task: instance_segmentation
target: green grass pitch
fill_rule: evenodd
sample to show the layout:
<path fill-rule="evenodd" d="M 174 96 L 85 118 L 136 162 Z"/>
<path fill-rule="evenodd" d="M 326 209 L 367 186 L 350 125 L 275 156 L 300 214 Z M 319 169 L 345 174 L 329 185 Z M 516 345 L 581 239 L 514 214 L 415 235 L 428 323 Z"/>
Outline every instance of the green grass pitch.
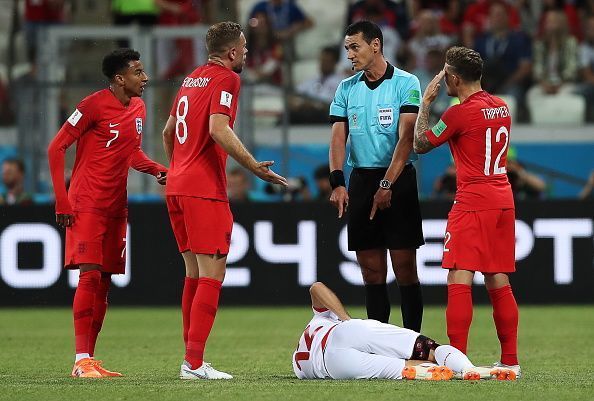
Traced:
<path fill-rule="evenodd" d="M 0 309 L 0 400 L 78 400 L 284 400 L 458 400 L 594 400 L 594 306 L 578 306 L 520 307 L 520 356 L 524 377 L 516 382 L 486 381 L 482 382 L 362 381 L 299 381 L 293 377 L 290 358 L 299 336 L 310 316 L 309 308 L 243 308 L 221 307 L 207 349 L 206 358 L 215 367 L 233 374 L 236 378 L 231 381 L 180 381 L 177 376 L 183 355 L 180 311 L 176 308 L 123 308 L 116 305 L 109 310 L 97 348 L 97 358 L 104 360 L 107 368 L 123 372 L 126 376 L 122 378 L 91 380 L 69 378 L 73 360 L 73 345 L 71 316 L 69 308 L 41 308 Z M 475 307 L 468 356 L 477 364 L 489 364 L 498 358 L 498 345 L 489 307 Z M 424 334 L 446 343 L 444 307 L 427 307 L 425 313 Z M 394 323 L 399 323 L 399 308 L 393 307 Z M 363 316 L 362 308 L 352 308 L 353 316 Z"/>

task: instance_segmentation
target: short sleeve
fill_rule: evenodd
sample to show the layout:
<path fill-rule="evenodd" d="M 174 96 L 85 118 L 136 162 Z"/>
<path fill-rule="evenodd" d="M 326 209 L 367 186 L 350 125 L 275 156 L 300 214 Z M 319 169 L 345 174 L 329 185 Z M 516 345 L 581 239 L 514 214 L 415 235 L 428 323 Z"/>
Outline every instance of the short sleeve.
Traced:
<path fill-rule="evenodd" d="M 312 307 L 312 310 L 314 314 L 314 316 L 318 316 L 328 318 L 335 321 L 340 321 L 340 319 L 335 313 L 330 310 L 326 308 L 318 308 Z"/>
<path fill-rule="evenodd" d="M 87 97 L 79 103 L 74 111 L 63 125 L 63 127 L 67 133 L 76 139 L 80 138 L 84 133 L 94 125 L 96 118 L 96 107 L 94 98 Z"/>
<path fill-rule="evenodd" d="M 347 98 L 344 87 L 344 81 L 338 85 L 336 90 L 334 98 L 331 102 L 329 112 L 330 118 L 332 122 L 343 121 L 348 121 L 347 106 Z"/>
<path fill-rule="evenodd" d="M 431 144 L 436 147 L 448 141 L 451 137 L 457 133 L 457 116 L 460 111 L 459 104 L 451 107 L 443 114 L 441 118 L 430 130 L 426 131 L 426 135 Z"/>
<path fill-rule="evenodd" d="M 419 79 L 415 75 L 411 75 L 406 82 L 402 87 L 400 95 L 400 113 L 418 113 L 419 108 L 420 104 L 421 92 Z"/>
<path fill-rule="evenodd" d="M 236 110 L 236 104 L 238 100 L 240 85 L 240 80 L 237 74 L 233 73 L 232 75 L 224 77 L 213 90 L 210 102 L 209 114 L 224 114 L 230 117 L 232 116 L 234 110 Z"/>

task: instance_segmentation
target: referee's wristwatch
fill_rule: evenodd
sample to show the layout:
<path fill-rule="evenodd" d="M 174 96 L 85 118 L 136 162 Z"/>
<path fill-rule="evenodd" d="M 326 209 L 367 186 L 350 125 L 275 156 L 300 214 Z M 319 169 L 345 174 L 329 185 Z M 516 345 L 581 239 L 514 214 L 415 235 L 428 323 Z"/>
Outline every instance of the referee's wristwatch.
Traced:
<path fill-rule="evenodd" d="M 380 179 L 379 187 L 386 190 L 390 190 L 392 185 L 392 182 L 386 179 L 382 179 L 381 181 Z"/>

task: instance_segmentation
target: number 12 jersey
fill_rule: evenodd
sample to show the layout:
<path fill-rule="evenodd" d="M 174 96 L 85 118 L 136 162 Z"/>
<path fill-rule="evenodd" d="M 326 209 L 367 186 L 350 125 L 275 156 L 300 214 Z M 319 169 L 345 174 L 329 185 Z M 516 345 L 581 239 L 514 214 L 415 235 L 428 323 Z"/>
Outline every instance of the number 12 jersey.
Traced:
<path fill-rule="evenodd" d="M 479 91 L 468 97 L 463 103 L 450 107 L 442 116 L 439 122 L 430 130 L 426 131 L 427 138 L 436 147 L 448 141 L 455 162 L 457 182 L 457 190 L 452 210 L 471 211 L 514 208 L 513 194 L 506 173 L 506 160 L 510 141 L 511 119 L 507 106 L 503 100 L 484 91 Z"/>
<path fill-rule="evenodd" d="M 230 125 L 232 129 L 236 116 L 240 84 L 239 75 L 227 68 L 213 63 L 209 63 L 198 68 L 185 78 L 178 92 L 170 113 L 176 121 L 173 152 L 167 179 L 167 195 L 178 195 L 228 201 L 226 190 L 226 166 L 227 154 L 221 146 L 216 143 L 210 135 L 209 122 L 211 114 L 223 114 L 230 117 Z"/>

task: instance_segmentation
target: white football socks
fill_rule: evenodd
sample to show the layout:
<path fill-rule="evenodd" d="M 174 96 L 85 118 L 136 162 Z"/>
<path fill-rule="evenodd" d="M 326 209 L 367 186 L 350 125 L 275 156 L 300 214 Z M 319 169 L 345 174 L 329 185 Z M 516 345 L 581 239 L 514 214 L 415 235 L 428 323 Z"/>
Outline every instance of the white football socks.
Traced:
<path fill-rule="evenodd" d="M 91 356 L 87 353 L 79 353 L 81 354 L 76 354 L 75 359 L 75 363 L 82 359 L 87 358 L 88 358 Z"/>
<path fill-rule="evenodd" d="M 472 363 L 465 354 L 456 348 L 450 345 L 441 345 L 435 349 L 435 357 L 438 365 L 448 367 L 454 371 L 454 372 L 459 373 L 466 369 L 474 367 Z"/>

